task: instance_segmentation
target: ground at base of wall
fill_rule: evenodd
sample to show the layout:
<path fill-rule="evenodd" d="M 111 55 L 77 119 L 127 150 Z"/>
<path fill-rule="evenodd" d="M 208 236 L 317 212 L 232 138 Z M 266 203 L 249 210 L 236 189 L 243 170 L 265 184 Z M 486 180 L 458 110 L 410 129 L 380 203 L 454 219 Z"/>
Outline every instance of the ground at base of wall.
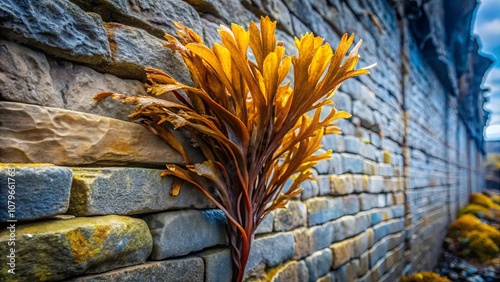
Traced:
<path fill-rule="evenodd" d="M 497 265 L 484 265 L 471 263 L 465 259 L 455 255 L 448 251 L 445 251 L 441 257 L 438 266 L 433 270 L 440 275 L 448 277 L 451 281 L 483 282 L 494 282 L 500 280 L 500 267 Z"/>

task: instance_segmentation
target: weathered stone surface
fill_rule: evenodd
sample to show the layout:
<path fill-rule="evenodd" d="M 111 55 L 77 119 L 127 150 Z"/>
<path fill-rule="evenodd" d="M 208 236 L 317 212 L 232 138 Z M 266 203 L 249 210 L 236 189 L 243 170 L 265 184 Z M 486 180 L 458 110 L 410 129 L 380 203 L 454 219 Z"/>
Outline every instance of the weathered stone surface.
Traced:
<path fill-rule="evenodd" d="M 146 75 L 144 67 L 153 67 L 165 71 L 181 82 L 187 84 L 191 83 L 190 75 L 184 63 L 180 54 L 171 51 L 162 45 L 167 42 L 155 37 L 143 30 L 116 23 L 105 23 L 105 27 L 108 34 L 110 44 L 112 64 L 102 69 L 107 72 L 122 77 L 137 79 L 144 79 Z"/>
<path fill-rule="evenodd" d="M 343 167 L 345 172 L 358 173 L 363 173 L 363 158 L 361 157 L 356 155 L 343 153 L 344 154 L 341 154 L 343 161 Z"/>
<path fill-rule="evenodd" d="M 193 6 L 198 12 L 205 14 L 210 15 L 211 21 L 222 23 L 228 25 L 232 23 L 236 23 L 242 25 L 248 25 L 251 20 L 257 23 L 259 21 L 258 17 L 244 7 L 242 1 L 234 0 L 186 0 L 186 2 Z"/>
<path fill-rule="evenodd" d="M 333 260 L 332 261 L 332 266 L 335 270 L 336 269 L 347 262 L 348 261 L 353 257 L 353 246 L 354 240 L 350 239 L 351 240 L 347 240 L 337 243 L 336 243 L 330 246 L 332 253 Z"/>
<path fill-rule="evenodd" d="M 358 154 L 360 153 L 362 143 L 361 142 L 358 137 L 352 136 L 344 136 L 345 148 L 345 150 L 347 153 Z"/>
<path fill-rule="evenodd" d="M 97 13 L 107 22 L 116 22 L 143 29 L 162 39 L 165 33 L 174 34 L 177 29 L 172 22 L 179 21 L 196 31 L 198 34 L 202 34 L 202 26 L 197 12 L 188 4 L 182 1 L 170 0 L 146 0 L 132 1 L 110 0 L 70 0 L 75 3 L 85 10 Z"/>
<path fill-rule="evenodd" d="M 307 214 L 306 208 L 303 202 L 297 201 L 290 201 L 285 209 L 280 209 L 276 211 L 274 218 L 274 231 L 287 231 L 293 229 L 297 227 L 303 226 L 306 224 Z"/>
<path fill-rule="evenodd" d="M 331 245 L 335 238 L 334 237 L 334 224 L 330 222 L 324 223 L 326 224 L 311 227 L 308 231 L 309 237 L 311 241 L 312 249 L 313 251 L 317 251 L 326 248 Z"/>
<path fill-rule="evenodd" d="M 385 187 L 384 178 L 381 176 L 371 176 L 370 179 L 368 187 L 368 192 L 373 193 L 379 193 L 383 191 Z"/>
<path fill-rule="evenodd" d="M 77 6 L 67 1 L 61 0 L 8 0 L 2 2 L 0 6 L 0 32 L 8 39 L 32 46 L 56 57 L 89 64 L 101 64 L 109 61 L 110 47 L 100 17 L 94 14 L 85 13 Z"/>
<path fill-rule="evenodd" d="M 252 272 L 260 266 L 258 265 L 264 265 L 268 267 L 272 267 L 293 257 L 294 253 L 294 236 L 290 233 L 279 233 L 259 238 L 253 241 L 245 272 L 247 277 L 252 275 Z"/>
<path fill-rule="evenodd" d="M 313 241 L 312 243 L 313 237 L 312 239 L 310 235 L 310 231 L 306 228 L 301 228 L 294 230 L 292 233 L 294 237 L 295 247 L 293 259 L 300 259 L 311 254 L 313 252 L 312 247 L 313 249 Z"/>
<path fill-rule="evenodd" d="M 330 249 L 323 249 L 325 250 L 318 251 L 314 253 L 310 256 L 305 259 L 306 264 L 309 271 L 309 281 L 316 281 L 320 277 L 327 274 L 329 272 L 332 262 L 332 253 Z"/>
<path fill-rule="evenodd" d="M 232 281 L 232 262 L 231 253 L 229 249 L 210 249 L 212 250 L 203 251 L 199 256 L 204 260 L 205 266 L 204 280 L 201 281 L 210 282 L 228 282 Z M 190 280 L 183 280 L 186 281 L 192 281 Z"/>
<path fill-rule="evenodd" d="M 336 242 L 349 238 L 355 235 L 356 233 L 356 224 L 355 217 L 353 216 L 344 216 L 334 222 L 334 237 Z"/>
<path fill-rule="evenodd" d="M 144 263 L 152 248 L 152 239 L 148 227 L 142 220 L 128 217 L 113 215 L 109 216 L 86 218 L 78 218 L 32 223 L 24 225 L 16 226 L 15 233 L 16 237 L 15 246 L 16 265 L 15 276 L 24 278 L 22 280 L 41 281 L 46 280 L 55 281 L 86 273 L 98 273 L 121 267 Z M 3 246 L 7 246 L 10 231 L 5 229 L 0 232 L 0 241 Z M 0 280 L 8 280 L 7 265 L 3 264 L 1 268 Z"/>
<path fill-rule="evenodd" d="M 315 166 L 314 167 L 318 173 L 319 174 L 327 174 L 331 173 L 332 169 L 330 160 L 321 160 L 323 161 L 319 161 L 317 165 Z M 317 155 L 322 154 L 326 152 L 327 151 L 323 149 L 319 149 L 316 153 Z"/>
<path fill-rule="evenodd" d="M 335 134 L 330 134 L 332 135 L 328 135 L 324 136 L 321 142 L 324 147 L 325 150 L 331 149 L 336 153 L 340 153 L 345 151 L 345 147 L 344 136 Z"/>
<path fill-rule="evenodd" d="M 320 175 L 315 178 L 317 183 L 318 183 L 319 189 L 319 195 L 324 196 L 332 194 L 331 188 L 330 179 L 334 177 L 335 176 L 329 175 Z"/>
<path fill-rule="evenodd" d="M 266 218 L 262 222 L 257 229 L 256 228 L 255 234 L 260 234 L 269 233 L 273 231 L 274 216 L 276 212 L 277 211 L 272 211 L 274 212 L 269 213 Z"/>
<path fill-rule="evenodd" d="M 352 112 L 353 116 L 357 116 L 360 120 L 361 121 L 361 125 L 367 128 L 370 128 L 374 123 L 373 112 L 364 102 L 357 100 L 353 102 L 353 107 Z"/>
<path fill-rule="evenodd" d="M 332 100 L 335 104 L 335 106 L 338 110 L 342 110 L 350 113 L 352 110 L 352 100 L 350 96 L 345 93 L 341 92 L 338 91 L 332 98 Z"/>
<path fill-rule="evenodd" d="M 201 250 L 208 247 L 219 245 L 223 245 L 227 243 L 227 236 L 225 230 L 226 219 L 221 211 L 216 209 L 200 211 L 196 210 L 189 210 L 173 211 L 153 214 L 143 217 L 150 229 L 153 237 L 153 249 L 150 258 L 154 260 L 159 260 L 188 254 L 192 252 Z"/>
<path fill-rule="evenodd" d="M 369 252 L 364 252 L 360 257 L 359 262 L 358 275 L 361 276 L 368 272 L 369 268 Z"/>
<path fill-rule="evenodd" d="M 339 218 L 342 214 L 342 199 L 338 198 L 320 197 L 322 198 L 316 198 L 310 199 L 305 202 L 307 208 L 308 216 L 308 225 L 311 226 L 321 224 L 334 219 Z"/>
<path fill-rule="evenodd" d="M 212 280 L 205 280 L 203 275 L 204 269 L 203 260 L 200 258 L 190 257 L 178 259 L 153 262 L 149 261 L 143 264 L 119 269 L 100 274 L 80 277 L 75 279 L 68 280 L 68 282 L 85 282 L 122 281 L 126 282 L 149 281 L 159 281 L 158 278 L 162 281 L 177 282 L 194 281 L 192 282 L 214 281 Z"/>
<path fill-rule="evenodd" d="M 164 142 L 141 126 L 137 124 L 94 115 L 54 108 L 8 102 L 0 102 L 0 161 L 16 163 L 23 162 L 52 163 L 58 165 L 113 164 L 131 164 L 155 166 L 163 166 L 167 163 L 183 163 L 181 156 Z"/>
<path fill-rule="evenodd" d="M 377 207 L 378 202 L 378 198 L 377 195 L 361 193 L 359 197 L 360 203 L 360 207 L 362 211 L 368 210 L 372 208 Z"/>
<path fill-rule="evenodd" d="M 315 181 L 309 180 L 307 180 L 301 183 L 301 189 L 303 189 L 303 192 L 299 195 L 301 195 L 301 199 L 304 200 L 317 196 L 319 193 L 319 184 Z"/>
<path fill-rule="evenodd" d="M 360 211 L 360 206 L 359 202 L 358 197 L 357 195 L 348 195 L 350 196 L 346 196 L 342 197 L 343 207 L 342 211 L 344 215 L 356 214 L 357 213 Z"/>
<path fill-rule="evenodd" d="M 42 53 L 32 50 L 8 41 L 0 40 L 0 55 L 3 59 L 0 63 L 0 98 L 10 101 L 61 108 L 100 115 L 129 121 L 128 115 L 133 111 L 134 106 L 117 102 L 101 102 L 97 103 L 91 98 L 97 93 L 107 91 L 122 93 L 126 95 L 146 95 L 143 85 L 138 81 L 121 79 L 109 74 L 104 74 L 97 72 L 90 68 L 63 61 L 57 61 L 47 57 Z"/>
<path fill-rule="evenodd" d="M 379 164 L 378 169 L 378 174 L 385 177 L 389 177 L 393 176 L 393 169 L 391 164 Z"/>
<path fill-rule="evenodd" d="M 69 199 L 72 176 L 71 170 L 67 168 L 53 166 L 49 164 L 38 164 L 34 165 L 24 164 L 0 164 L 0 180 L 2 184 L 0 187 L 0 202 L 4 204 L 0 217 L 0 221 L 14 220 L 37 219 L 65 213 L 69 205 Z"/>
<path fill-rule="evenodd" d="M 275 282 L 297 282 L 308 281 L 309 277 L 308 270 L 305 261 L 296 262 L 298 261 L 290 261 L 283 266 L 276 270 L 276 274 L 271 277 L 270 281 Z"/>
<path fill-rule="evenodd" d="M 295 35 L 293 28 L 290 12 L 285 4 L 280 0 L 261 1 L 249 0 L 244 0 L 243 3 L 248 9 L 254 11 L 255 15 L 264 14 L 268 15 L 274 19 L 278 21 L 278 28 L 283 29 L 287 34 L 291 35 Z M 190 0 L 188 1 L 194 1 Z"/>
<path fill-rule="evenodd" d="M 379 260 L 380 259 L 388 252 L 387 245 L 388 247 L 387 240 L 386 240 L 385 239 L 381 241 L 376 243 L 375 244 L 369 251 L 370 263 L 370 268 L 373 268 Z"/>
<path fill-rule="evenodd" d="M 185 183 L 177 196 L 170 195 L 173 177 L 160 177 L 161 170 L 137 168 L 104 168 L 73 168 L 73 182 L 71 188 L 70 208 L 67 213 L 79 216 L 114 214 L 136 214 L 175 209 L 190 208 L 200 209 L 214 207 L 207 197 L 194 187 Z"/>
<path fill-rule="evenodd" d="M 368 248 L 368 233 L 364 232 L 363 233 L 358 235 L 355 237 L 354 238 L 353 253 L 354 257 L 360 257 Z"/>

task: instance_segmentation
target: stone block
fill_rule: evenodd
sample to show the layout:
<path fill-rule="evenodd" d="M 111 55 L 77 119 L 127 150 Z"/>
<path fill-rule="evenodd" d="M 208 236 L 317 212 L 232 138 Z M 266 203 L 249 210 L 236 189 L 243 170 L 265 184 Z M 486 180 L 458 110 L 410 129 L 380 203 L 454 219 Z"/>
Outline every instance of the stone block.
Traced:
<path fill-rule="evenodd" d="M 328 174 L 331 173 L 332 169 L 330 160 L 329 159 L 327 160 L 323 160 L 319 161 L 317 165 L 314 166 L 314 168 L 320 175 L 324 174 Z M 320 149 L 314 154 L 318 155 L 326 152 L 326 150 L 322 149 Z"/>
<path fill-rule="evenodd" d="M 320 175 L 316 177 L 316 182 L 318 183 L 319 191 L 319 195 L 323 196 L 330 195 L 331 193 L 331 179 L 335 176 L 331 175 Z"/>
<path fill-rule="evenodd" d="M 25 224 L 16 224 L 15 229 L 16 242 L 15 249 L 16 263 L 15 275 L 29 281 L 41 281 L 45 280 L 56 281 L 79 275 L 99 273 L 122 267 L 144 263 L 152 249 L 152 239 L 147 225 L 142 220 L 128 217 L 111 215 L 111 216 L 55 220 Z M 11 233 L 8 229 L 3 229 L 0 233 L 0 244 L 6 247 Z M 7 281 L 11 278 L 7 271 L 8 265 L 4 263 L 1 267 L 0 280 Z"/>
<path fill-rule="evenodd" d="M 364 176 L 362 175 L 352 175 L 353 185 L 353 192 L 360 193 L 364 191 L 363 189 L 364 185 L 364 179 L 363 181 Z"/>
<path fill-rule="evenodd" d="M 370 128 L 374 123 L 373 111 L 363 102 L 358 100 L 357 100 L 353 102 L 353 108 L 352 112 L 353 116 L 357 116 L 360 120 L 363 127 Z"/>
<path fill-rule="evenodd" d="M 141 28 L 162 39 L 165 33 L 176 34 L 177 29 L 172 22 L 176 21 L 180 21 L 186 26 L 191 28 L 199 34 L 202 34 L 202 26 L 197 12 L 189 4 L 172 0 L 127 1 L 123 2 L 114 0 L 95 0 L 91 1 L 81 0 L 70 0 L 86 11 L 98 13 L 106 22 L 116 22 Z"/>
<path fill-rule="evenodd" d="M 360 277 L 367 273 L 369 269 L 369 252 L 364 252 L 360 257 L 359 261 L 358 276 Z"/>
<path fill-rule="evenodd" d="M 378 202 L 378 198 L 377 195 L 363 193 L 359 195 L 360 206 L 361 210 L 365 211 L 371 209 L 375 207 L 377 207 Z"/>
<path fill-rule="evenodd" d="M 300 195 L 302 200 L 306 200 L 316 196 L 319 194 L 319 185 L 317 181 L 309 180 L 307 180 L 301 183 L 301 189 L 303 189 L 303 191 Z"/>
<path fill-rule="evenodd" d="M 311 226 L 321 224 L 334 219 L 339 218 L 342 214 L 342 201 L 340 198 L 320 197 L 310 199 L 305 202 L 307 208 L 308 216 L 308 225 Z"/>
<path fill-rule="evenodd" d="M 224 249 L 218 248 L 201 252 L 199 255 L 203 260 L 204 264 L 204 280 L 203 278 L 199 281 L 210 282 L 232 282 L 232 260 L 231 253 L 229 249 Z M 186 281 L 192 281 L 190 280 L 183 280 Z"/>
<path fill-rule="evenodd" d="M 333 269 L 336 269 L 350 260 L 353 256 L 354 251 L 353 250 L 353 246 L 354 240 L 350 239 L 352 240 L 347 240 L 331 245 L 330 248 L 332 252 L 332 265 Z"/>
<path fill-rule="evenodd" d="M 310 227 L 307 233 L 309 238 L 311 242 L 311 245 L 313 252 L 326 248 L 331 245 L 334 240 L 334 224 L 328 221 L 327 223 L 317 226 Z"/>
<path fill-rule="evenodd" d="M 339 110 L 345 111 L 350 113 L 351 111 L 352 113 L 352 100 L 350 96 L 345 93 L 341 92 L 338 91 L 332 98 L 332 100 L 335 104 L 335 107 Z"/>
<path fill-rule="evenodd" d="M 370 176 L 370 179 L 368 187 L 368 192 L 373 193 L 379 193 L 383 191 L 385 187 L 384 178 L 381 176 Z"/>
<path fill-rule="evenodd" d="M 345 153 L 341 154 L 343 160 L 343 164 L 344 172 L 356 173 L 361 174 L 359 173 L 363 173 L 363 158 L 359 156 L 351 154 L 350 154 Z"/>
<path fill-rule="evenodd" d="M 309 271 L 309 281 L 314 282 L 320 277 L 326 275 L 329 271 L 332 264 L 332 251 L 329 249 L 325 249 L 316 252 L 311 255 L 305 259 L 306 264 Z"/>
<path fill-rule="evenodd" d="M 301 228 L 294 230 L 292 233 L 294 237 L 295 246 L 293 259 L 300 259 L 309 255 L 313 252 L 313 244 L 310 232 L 307 228 Z"/>
<path fill-rule="evenodd" d="M 392 177 L 393 175 L 393 169 L 391 164 L 384 164 L 382 163 L 378 165 L 378 175 L 385 177 Z"/>
<path fill-rule="evenodd" d="M 358 234 L 362 232 L 371 226 L 371 218 L 369 212 L 361 212 L 355 215 L 356 221 L 356 234 Z"/>
<path fill-rule="evenodd" d="M 344 216 L 334 222 L 334 238 L 336 242 L 341 241 L 350 237 L 354 236 L 356 231 L 356 224 L 355 217 L 353 216 Z"/>
<path fill-rule="evenodd" d="M 374 175 L 377 173 L 378 169 L 378 164 L 372 161 L 368 160 L 364 160 L 363 163 L 363 173 L 367 175 Z"/>
<path fill-rule="evenodd" d="M 102 70 L 108 73 L 122 77 L 136 79 L 145 79 L 146 75 L 144 67 L 153 67 L 165 71 L 181 82 L 187 84 L 191 84 L 191 80 L 189 72 L 184 63 L 181 55 L 170 50 L 164 47 L 165 41 L 159 39 L 140 29 L 112 22 L 103 24 L 108 34 L 111 50 L 111 64 L 104 67 Z"/>
<path fill-rule="evenodd" d="M 269 233 L 273 231 L 273 227 L 275 211 L 271 211 L 267 216 L 261 223 L 258 227 L 255 232 L 255 234 L 260 234 Z"/>
<path fill-rule="evenodd" d="M 321 142 L 324 147 L 325 150 L 332 149 L 334 153 L 340 153 L 345 151 L 345 147 L 344 136 L 335 134 L 330 134 L 332 135 L 328 135 L 324 136 Z"/>
<path fill-rule="evenodd" d="M 289 201 L 285 209 L 279 209 L 275 212 L 274 221 L 274 231 L 286 231 L 302 226 L 306 225 L 307 216 L 307 212 L 306 207 L 303 202 L 297 201 Z"/>
<path fill-rule="evenodd" d="M 387 246 L 387 240 L 383 240 L 378 242 L 371 248 L 369 252 L 370 260 L 370 268 L 373 269 L 377 263 L 387 252 L 388 251 Z"/>
<path fill-rule="evenodd" d="M 373 161 L 377 161 L 376 160 L 377 151 L 375 146 L 371 144 L 362 144 L 362 146 L 360 152 L 361 155 L 366 158 Z"/>
<path fill-rule="evenodd" d="M 290 261 L 278 269 L 275 273 L 271 278 L 270 281 L 275 282 L 297 282 L 308 281 L 309 275 L 307 267 L 305 261 Z"/>
<path fill-rule="evenodd" d="M 247 277 L 256 269 L 261 265 L 268 267 L 273 267 L 293 257 L 295 249 L 294 242 L 294 236 L 290 233 L 279 233 L 261 237 L 253 241 L 247 264 L 245 270 Z"/>
<path fill-rule="evenodd" d="M 353 253 L 354 257 L 360 257 L 364 252 L 368 250 L 369 246 L 369 238 L 368 233 L 364 232 L 355 237 L 353 240 L 354 240 Z"/>
<path fill-rule="evenodd" d="M 162 170 L 138 168 L 99 167 L 101 168 L 73 168 L 73 180 L 71 194 L 69 214 L 80 216 L 115 214 L 137 214 L 174 209 L 191 208 L 201 209 L 215 207 L 205 195 L 192 185 L 184 184 L 177 196 L 170 195 L 173 177 L 160 177 Z"/>
<path fill-rule="evenodd" d="M 360 152 L 362 144 L 359 138 L 354 136 L 344 136 L 345 148 L 345 152 L 355 154 L 360 154 Z"/>
<path fill-rule="evenodd" d="M 49 164 L 5 164 L 0 164 L 0 200 L 4 206 L 0 215 L 0 221 L 38 219 L 65 213 L 69 206 L 69 200 L 72 177 L 72 173 L 69 168 L 53 166 Z"/>
<path fill-rule="evenodd" d="M 153 249 L 150 258 L 154 260 L 161 260 L 167 258 L 181 256 L 210 247 L 218 245 L 223 245 L 227 243 L 227 238 L 225 230 L 226 220 L 223 214 L 220 210 L 213 209 L 204 211 L 194 210 L 184 210 L 159 213 L 148 215 L 143 217 L 150 229 L 153 237 Z"/>
<path fill-rule="evenodd" d="M 139 265 L 117 269 L 112 271 L 94 275 L 80 277 L 73 279 L 67 281 L 70 282 L 91 282 L 114 281 L 132 282 L 141 281 L 157 281 L 160 276 L 162 281 L 177 282 L 181 282 L 190 281 L 194 282 L 213 281 L 215 280 L 204 280 L 204 267 L 202 258 L 192 257 L 188 258 L 184 258 L 154 262 L 149 261 Z M 222 282 L 231 280 L 216 280 Z"/>
<path fill-rule="evenodd" d="M 3 59 L 0 63 L 0 96 L 3 100 L 60 108 L 105 116 L 128 121 L 128 115 L 133 112 L 134 106 L 129 104 L 96 102 L 92 99 L 95 94 L 105 91 L 121 93 L 128 95 L 147 95 L 141 81 L 121 79 L 113 75 L 100 73 L 90 68 L 63 61 L 57 61 L 38 52 L 8 41 L 0 40 L 0 55 Z"/>
<path fill-rule="evenodd" d="M 54 108 L 2 101 L 0 105 L 0 119 L 2 123 L 0 130 L 0 162 L 9 163 L 52 163 L 58 165 L 85 165 L 94 164 L 119 165 L 132 164 L 164 167 L 166 163 L 183 164 L 183 158 L 162 140 L 140 125 L 132 123 L 95 115 Z"/>
<path fill-rule="evenodd" d="M 330 169 L 329 173 L 334 174 L 340 174 L 344 173 L 343 163 L 341 155 L 333 153 L 331 156 L 330 161 Z"/>
<path fill-rule="evenodd" d="M 86 13 L 77 6 L 66 0 L 20 0 L 18 1 L 4 1 L 0 7 L 0 33 L 9 39 L 41 50 L 56 57 L 88 64 L 102 64 L 110 61 L 110 46 L 100 17 L 91 13 Z"/>
<path fill-rule="evenodd" d="M 344 196 L 342 197 L 343 207 L 343 211 L 342 209 L 343 215 L 349 215 L 358 213 L 360 210 L 360 204 L 357 195 L 350 195 L 348 196 Z"/>

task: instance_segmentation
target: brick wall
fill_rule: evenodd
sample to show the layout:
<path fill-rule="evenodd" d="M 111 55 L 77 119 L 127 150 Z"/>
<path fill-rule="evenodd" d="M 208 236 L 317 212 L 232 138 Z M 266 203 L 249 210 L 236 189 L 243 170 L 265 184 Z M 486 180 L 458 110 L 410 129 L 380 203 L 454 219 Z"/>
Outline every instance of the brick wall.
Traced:
<path fill-rule="evenodd" d="M 456 83 L 461 74 L 454 71 L 457 62 L 447 57 L 436 62 L 434 54 L 452 52 L 438 37 L 450 15 L 439 0 L 423 4 L 418 1 L 318 0 L 227 1 L 165 0 L 122 1 L 100 0 L 19 0 L 0 3 L 0 155 L 1 203 L 8 202 L 8 182 L 15 180 L 15 208 L 2 209 L 2 226 L 15 226 L 15 232 L 5 228 L 0 231 L 1 281 L 39 280 L 104 281 L 230 281 L 231 267 L 222 214 L 193 187 L 185 185 L 178 196 L 170 196 L 172 179 L 159 176 L 164 163 L 182 163 L 182 157 L 139 125 L 127 122 L 131 107 L 118 103 L 94 103 L 92 97 L 103 90 L 132 95 L 143 94 L 144 66 L 158 67 L 186 82 L 190 80 L 181 58 L 162 47 L 164 32 L 174 32 L 173 19 L 195 28 L 209 44 L 217 41 L 216 30 L 219 24 L 239 23 L 245 25 L 264 13 L 278 20 L 278 36 L 290 49 L 295 36 L 311 30 L 335 46 L 343 32 L 353 33 L 364 41 L 360 66 L 378 63 L 371 75 L 345 81 L 333 99 L 338 109 L 352 113 L 353 118 L 338 122 L 344 134 L 323 138 L 324 149 L 333 149 L 332 159 L 319 163 L 313 172 L 316 180 L 303 183 L 304 192 L 289 203 L 287 209 L 273 212 L 258 229 L 247 267 L 246 281 L 395 281 L 404 274 L 433 268 L 439 256 L 442 240 L 458 208 L 466 204 L 470 193 L 483 188 L 483 157 L 482 140 L 474 129 L 481 121 L 465 118 L 461 113 L 463 98 L 458 94 L 462 86 Z M 15 241 L 15 274 L 8 273 L 11 248 L 10 241 Z M 436 36 L 426 39 L 419 32 L 430 27 Z M 481 77 L 485 71 L 470 69 L 474 76 Z M 469 52 L 469 45 L 463 43 L 462 52 Z M 471 85 L 470 89 L 477 92 L 480 86 Z"/>

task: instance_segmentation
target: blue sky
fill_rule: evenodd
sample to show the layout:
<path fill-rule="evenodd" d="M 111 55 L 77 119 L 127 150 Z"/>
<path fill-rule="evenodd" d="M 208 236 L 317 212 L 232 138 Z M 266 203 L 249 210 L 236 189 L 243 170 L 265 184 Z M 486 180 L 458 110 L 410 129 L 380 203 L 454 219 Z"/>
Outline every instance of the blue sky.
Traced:
<path fill-rule="evenodd" d="M 473 31 L 479 38 L 481 47 L 480 51 L 482 54 L 491 58 L 495 61 L 493 66 L 489 70 L 486 76 L 483 80 L 483 88 L 489 88 L 490 92 L 486 94 L 489 100 L 485 107 L 490 113 L 490 118 L 485 129 L 485 140 L 500 140 L 500 0 L 481 0 L 477 9 L 476 14 Z"/>

